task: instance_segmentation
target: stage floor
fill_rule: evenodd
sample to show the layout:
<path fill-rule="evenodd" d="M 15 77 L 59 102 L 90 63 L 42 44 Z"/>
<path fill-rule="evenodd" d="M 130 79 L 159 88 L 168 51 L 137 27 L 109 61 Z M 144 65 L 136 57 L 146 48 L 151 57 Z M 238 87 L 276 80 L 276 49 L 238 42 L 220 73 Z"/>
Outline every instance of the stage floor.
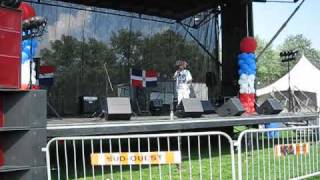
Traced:
<path fill-rule="evenodd" d="M 311 121 L 316 121 L 318 117 L 318 113 L 292 113 L 288 114 L 268 115 L 245 116 L 229 117 L 220 117 L 216 115 L 205 115 L 200 118 L 176 118 L 171 121 L 169 116 L 143 116 L 131 117 L 131 121 L 108 121 L 98 118 L 63 118 L 62 120 L 56 119 L 48 119 L 47 126 L 48 137 L 69 136 L 99 135 L 134 133 L 144 133 L 148 132 L 188 130 L 203 129 L 232 126 L 262 124 L 274 122 L 281 122 L 283 123 L 288 122 Z"/>

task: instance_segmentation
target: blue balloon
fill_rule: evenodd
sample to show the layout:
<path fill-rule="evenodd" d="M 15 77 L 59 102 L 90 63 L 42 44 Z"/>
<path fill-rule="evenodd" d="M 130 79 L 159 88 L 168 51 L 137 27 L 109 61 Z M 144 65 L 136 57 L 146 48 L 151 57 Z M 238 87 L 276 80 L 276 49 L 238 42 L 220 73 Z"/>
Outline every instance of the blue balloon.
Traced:
<path fill-rule="evenodd" d="M 238 62 L 238 65 L 241 66 L 243 64 L 245 64 L 245 61 L 242 59 L 241 58 Z"/>
<path fill-rule="evenodd" d="M 256 70 L 256 64 L 252 64 L 251 66 L 253 70 Z"/>
<path fill-rule="evenodd" d="M 31 51 L 31 46 L 24 46 L 23 48 L 23 52 L 27 52 L 26 53 Z"/>
<path fill-rule="evenodd" d="M 255 61 L 256 57 L 255 54 L 251 53 L 250 54 L 249 52 L 248 57 L 250 57 L 250 59 L 254 59 Z"/>
<path fill-rule="evenodd" d="M 240 76 L 245 73 L 240 69 L 238 71 L 239 76 Z"/>
<path fill-rule="evenodd" d="M 250 64 L 255 64 L 256 63 L 255 60 L 250 58 L 250 59 L 247 60 L 247 63 Z"/>
<path fill-rule="evenodd" d="M 23 44 L 23 47 L 27 46 L 31 46 L 31 40 L 24 40 L 22 44 Z"/>
<path fill-rule="evenodd" d="M 22 63 L 26 61 L 27 60 L 32 60 L 35 54 L 36 54 L 37 46 L 38 48 L 38 43 L 36 39 L 30 40 L 30 39 L 28 40 L 24 40 L 22 43 L 22 55 L 21 60 L 22 58 Z"/>
<path fill-rule="evenodd" d="M 31 58 L 31 51 L 25 48 L 26 49 L 23 49 L 22 53 L 23 51 L 26 55 L 27 53 L 28 58 Z"/>
<path fill-rule="evenodd" d="M 245 60 L 248 56 L 248 54 L 246 53 L 242 53 L 238 55 L 238 59 L 244 59 Z"/>
<path fill-rule="evenodd" d="M 244 64 L 240 66 L 240 68 L 244 73 L 248 73 L 248 72 L 250 69 L 248 65 L 246 64 Z"/>
<path fill-rule="evenodd" d="M 36 40 L 32 40 L 32 43 L 31 44 L 33 49 L 36 50 L 38 45 L 37 41 Z"/>
<path fill-rule="evenodd" d="M 22 63 L 24 63 L 24 62 L 29 60 L 29 58 L 28 54 L 27 54 L 24 52 L 23 51 L 21 55 Z"/>
<path fill-rule="evenodd" d="M 250 75 L 256 75 L 256 71 L 255 70 L 251 70 L 250 73 Z"/>

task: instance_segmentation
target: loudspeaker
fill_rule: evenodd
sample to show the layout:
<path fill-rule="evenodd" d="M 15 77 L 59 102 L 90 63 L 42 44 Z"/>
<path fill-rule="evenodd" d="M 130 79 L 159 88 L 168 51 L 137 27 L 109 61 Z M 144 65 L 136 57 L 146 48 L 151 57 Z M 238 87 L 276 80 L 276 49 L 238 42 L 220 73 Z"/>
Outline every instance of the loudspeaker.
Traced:
<path fill-rule="evenodd" d="M 202 100 L 201 102 L 204 112 L 204 114 L 210 114 L 215 113 L 215 109 L 213 105 L 212 105 L 210 101 L 206 100 Z"/>
<path fill-rule="evenodd" d="M 130 99 L 125 97 L 109 97 L 107 98 L 102 98 L 100 102 L 102 111 L 104 113 L 106 121 L 107 120 L 130 120 L 132 113 L 131 105 L 130 103 Z"/>
<path fill-rule="evenodd" d="M 234 98 L 229 99 L 229 100 L 216 110 L 217 114 L 220 116 L 239 116 L 243 113 L 245 112 L 245 111 L 239 99 L 234 97 Z"/>
<path fill-rule="evenodd" d="M 283 108 L 280 102 L 277 100 L 273 98 L 268 98 L 267 100 L 262 103 L 263 104 L 257 107 L 257 112 L 260 114 L 276 114 L 280 113 L 283 109 Z"/>
<path fill-rule="evenodd" d="M 81 114 L 91 114 L 97 112 L 99 109 L 98 97 L 92 96 L 80 96 L 79 99 L 79 110 Z"/>
<path fill-rule="evenodd" d="M 183 117 L 181 118 L 188 117 L 192 117 L 196 118 L 201 117 L 201 116 L 204 111 L 200 100 L 195 98 L 190 98 L 188 99 L 182 99 L 180 104 L 179 104 L 175 113 L 176 116 L 179 117 Z"/>

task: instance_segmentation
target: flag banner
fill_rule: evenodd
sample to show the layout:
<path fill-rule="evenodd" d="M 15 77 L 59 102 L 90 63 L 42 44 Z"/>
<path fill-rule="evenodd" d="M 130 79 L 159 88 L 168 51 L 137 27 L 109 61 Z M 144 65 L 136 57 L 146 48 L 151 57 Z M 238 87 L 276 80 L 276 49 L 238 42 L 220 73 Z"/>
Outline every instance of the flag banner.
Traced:
<path fill-rule="evenodd" d="M 310 144 L 308 143 L 300 143 L 296 144 L 287 144 L 275 145 L 275 155 L 279 157 L 281 156 L 292 155 L 305 155 L 309 153 L 310 149 Z"/>
<path fill-rule="evenodd" d="M 51 87 L 53 84 L 54 80 L 54 76 L 55 68 L 52 66 L 40 66 L 39 71 L 39 84 L 40 86 Z"/>
<path fill-rule="evenodd" d="M 157 72 L 155 70 L 151 69 L 152 70 L 147 70 L 146 73 L 145 83 L 146 83 L 145 87 L 156 87 L 157 85 Z"/>
<path fill-rule="evenodd" d="M 141 87 L 139 88 L 146 87 L 156 87 L 157 85 L 157 73 L 154 69 L 150 70 L 145 71 L 145 70 L 132 69 L 131 72 L 131 83 L 133 87 Z"/>
<path fill-rule="evenodd" d="M 132 69 L 131 72 L 131 83 L 133 87 L 143 87 L 143 71 L 141 70 L 136 69 Z"/>

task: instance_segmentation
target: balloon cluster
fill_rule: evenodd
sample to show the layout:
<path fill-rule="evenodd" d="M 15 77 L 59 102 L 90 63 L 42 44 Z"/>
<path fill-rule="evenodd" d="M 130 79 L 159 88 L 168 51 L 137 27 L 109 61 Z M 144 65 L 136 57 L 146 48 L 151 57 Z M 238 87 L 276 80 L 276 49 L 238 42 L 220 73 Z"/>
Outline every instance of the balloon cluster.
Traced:
<path fill-rule="evenodd" d="M 35 63 L 33 62 L 33 58 L 37 49 L 37 40 L 35 39 L 26 39 L 22 41 L 21 50 L 22 48 L 21 61 L 21 89 L 29 89 L 30 87 L 35 88 L 34 84 L 36 84 L 36 80 Z M 27 3 L 23 2 L 22 1 L 20 5 L 18 8 L 22 13 L 22 21 L 27 21 L 31 19 L 36 16 L 36 15 L 35 11 L 33 7 Z M 26 36 L 24 35 L 30 34 L 29 30 L 25 30 L 22 32 L 22 36 Z"/>
<path fill-rule="evenodd" d="M 22 61 L 22 64 L 29 61 L 33 61 L 32 60 L 35 54 L 37 47 L 37 41 L 35 40 L 30 39 L 26 40 L 23 40 L 22 45 L 22 53 L 21 57 Z"/>
<path fill-rule="evenodd" d="M 240 49 L 242 52 L 238 57 L 238 62 L 239 68 L 238 72 L 239 76 L 239 80 L 238 83 L 240 87 L 240 91 L 239 89 L 240 94 L 239 98 L 247 114 L 251 114 L 255 112 L 255 89 L 254 85 L 256 74 L 256 57 L 254 53 L 256 49 L 256 42 L 254 38 L 250 37 L 246 37 L 241 40 L 240 45 Z"/>

